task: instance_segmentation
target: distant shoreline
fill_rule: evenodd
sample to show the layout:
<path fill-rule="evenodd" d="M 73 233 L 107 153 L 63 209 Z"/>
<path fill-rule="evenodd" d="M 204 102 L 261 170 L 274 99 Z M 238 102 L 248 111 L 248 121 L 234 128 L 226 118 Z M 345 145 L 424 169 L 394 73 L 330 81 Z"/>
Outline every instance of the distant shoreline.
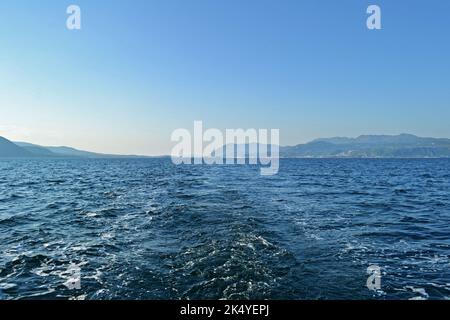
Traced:
<path fill-rule="evenodd" d="M 356 138 L 340 137 L 317 139 L 308 143 L 291 146 L 279 146 L 279 158 L 324 159 L 328 158 L 337 159 L 383 159 L 398 158 L 411 159 L 450 158 L 450 139 L 444 138 L 432 138 L 420 137 L 409 134 L 401 134 L 399 135 L 363 135 Z M 25 142 L 12 142 L 0 136 L 0 158 L 8 157 L 27 158 L 93 158 L 97 159 L 122 158 L 137 158 L 141 159 L 150 158 L 160 158 L 171 157 L 168 155 L 160 155 L 154 156 L 127 154 L 125 155 L 100 153 L 81 150 L 65 146 L 42 146 Z M 253 143 L 235 144 L 235 148 L 240 147 L 241 152 L 244 145 L 245 152 L 230 154 L 230 158 L 260 158 L 259 151 L 263 146 L 265 151 L 272 149 L 268 145 Z M 226 159 L 230 145 L 225 145 L 215 151 L 222 151 L 220 155 Z M 210 154 L 203 158 L 210 158 Z"/>
<path fill-rule="evenodd" d="M 170 159 L 172 156 L 165 155 L 163 156 L 121 156 L 113 157 L 115 156 L 101 157 L 92 158 L 82 157 L 41 157 L 37 156 L 31 157 L 4 157 L 0 156 L 0 160 L 141 160 L 164 159 Z M 280 159 L 291 160 L 295 159 L 304 160 L 371 160 L 411 160 L 418 159 L 416 160 L 439 159 L 450 159 L 450 157 L 280 157 Z M 234 160 L 241 159 L 250 159 L 248 158 L 234 158 Z M 226 166 L 226 163 L 222 164 Z"/>

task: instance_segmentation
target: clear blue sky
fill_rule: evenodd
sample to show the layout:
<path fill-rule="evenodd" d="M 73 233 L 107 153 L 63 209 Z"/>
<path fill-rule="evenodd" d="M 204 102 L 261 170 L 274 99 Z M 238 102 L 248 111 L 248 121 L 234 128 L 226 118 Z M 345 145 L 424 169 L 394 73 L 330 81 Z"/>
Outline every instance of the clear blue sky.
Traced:
<path fill-rule="evenodd" d="M 177 128 L 192 128 L 194 120 L 203 120 L 206 127 L 227 128 L 279 128 L 282 145 L 298 144 L 318 137 L 410 133 L 425 136 L 450 137 L 450 0 L 372 0 L 307 0 L 142 0 L 98 1 L 87 0 L 57 1 L 1 0 L 0 5 L 0 136 L 47 145 L 66 145 L 103 152 L 146 154 L 166 154 L 171 150 L 170 133 Z M 66 7 L 71 4 L 80 5 L 82 12 L 82 31 L 66 30 Z M 366 26 L 368 4 L 378 4 L 382 10 L 382 31 L 369 31 Z"/>

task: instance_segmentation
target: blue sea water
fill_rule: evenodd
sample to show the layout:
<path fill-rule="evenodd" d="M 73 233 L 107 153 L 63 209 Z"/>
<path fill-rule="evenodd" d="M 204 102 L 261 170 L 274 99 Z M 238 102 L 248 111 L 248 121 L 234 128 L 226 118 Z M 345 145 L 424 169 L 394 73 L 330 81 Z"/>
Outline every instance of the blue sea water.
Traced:
<path fill-rule="evenodd" d="M 450 160 L 440 159 L 389 160 L 382 159 L 281 159 L 279 175 L 269 177 L 260 176 L 258 166 L 174 166 L 169 159 L 135 159 L 57 160 L 0 160 L 0 299 L 300 299 L 450 299 Z M 382 272 L 380 290 L 372 291 L 366 287 L 369 265 L 378 265 Z M 67 287 L 68 269 L 74 265 L 80 268 L 80 290 Z"/>

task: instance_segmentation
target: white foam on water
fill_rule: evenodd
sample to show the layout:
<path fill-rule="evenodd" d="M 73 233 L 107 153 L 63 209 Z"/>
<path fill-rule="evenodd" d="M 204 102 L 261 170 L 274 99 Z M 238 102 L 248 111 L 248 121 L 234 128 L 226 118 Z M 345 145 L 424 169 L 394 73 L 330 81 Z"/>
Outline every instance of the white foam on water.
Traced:
<path fill-rule="evenodd" d="M 11 289 L 17 287 L 17 285 L 13 283 L 0 283 L 0 290 L 6 290 Z"/>

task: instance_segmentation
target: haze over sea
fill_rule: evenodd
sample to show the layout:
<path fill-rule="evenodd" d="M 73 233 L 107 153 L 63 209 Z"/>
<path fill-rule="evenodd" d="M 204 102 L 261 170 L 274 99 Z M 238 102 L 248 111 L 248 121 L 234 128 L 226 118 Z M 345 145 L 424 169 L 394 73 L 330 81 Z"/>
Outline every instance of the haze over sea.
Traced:
<path fill-rule="evenodd" d="M 169 159 L 44 159 L 0 160 L 0 299 L 54 298 L 69 299 L 219 299 L 437 299 L 450 298 L 450 159 L 281 159 L 279 175 L 271 177 L 260 177 L 258 166 L 174 166 Z M 366 287 L 367 267 L 374 264 L 382 269 L 382 289 L 375 293 Z M 81 268 L 81 290 L 71 290 L 65 286 L 68 268 L 75 264 Z"/>

